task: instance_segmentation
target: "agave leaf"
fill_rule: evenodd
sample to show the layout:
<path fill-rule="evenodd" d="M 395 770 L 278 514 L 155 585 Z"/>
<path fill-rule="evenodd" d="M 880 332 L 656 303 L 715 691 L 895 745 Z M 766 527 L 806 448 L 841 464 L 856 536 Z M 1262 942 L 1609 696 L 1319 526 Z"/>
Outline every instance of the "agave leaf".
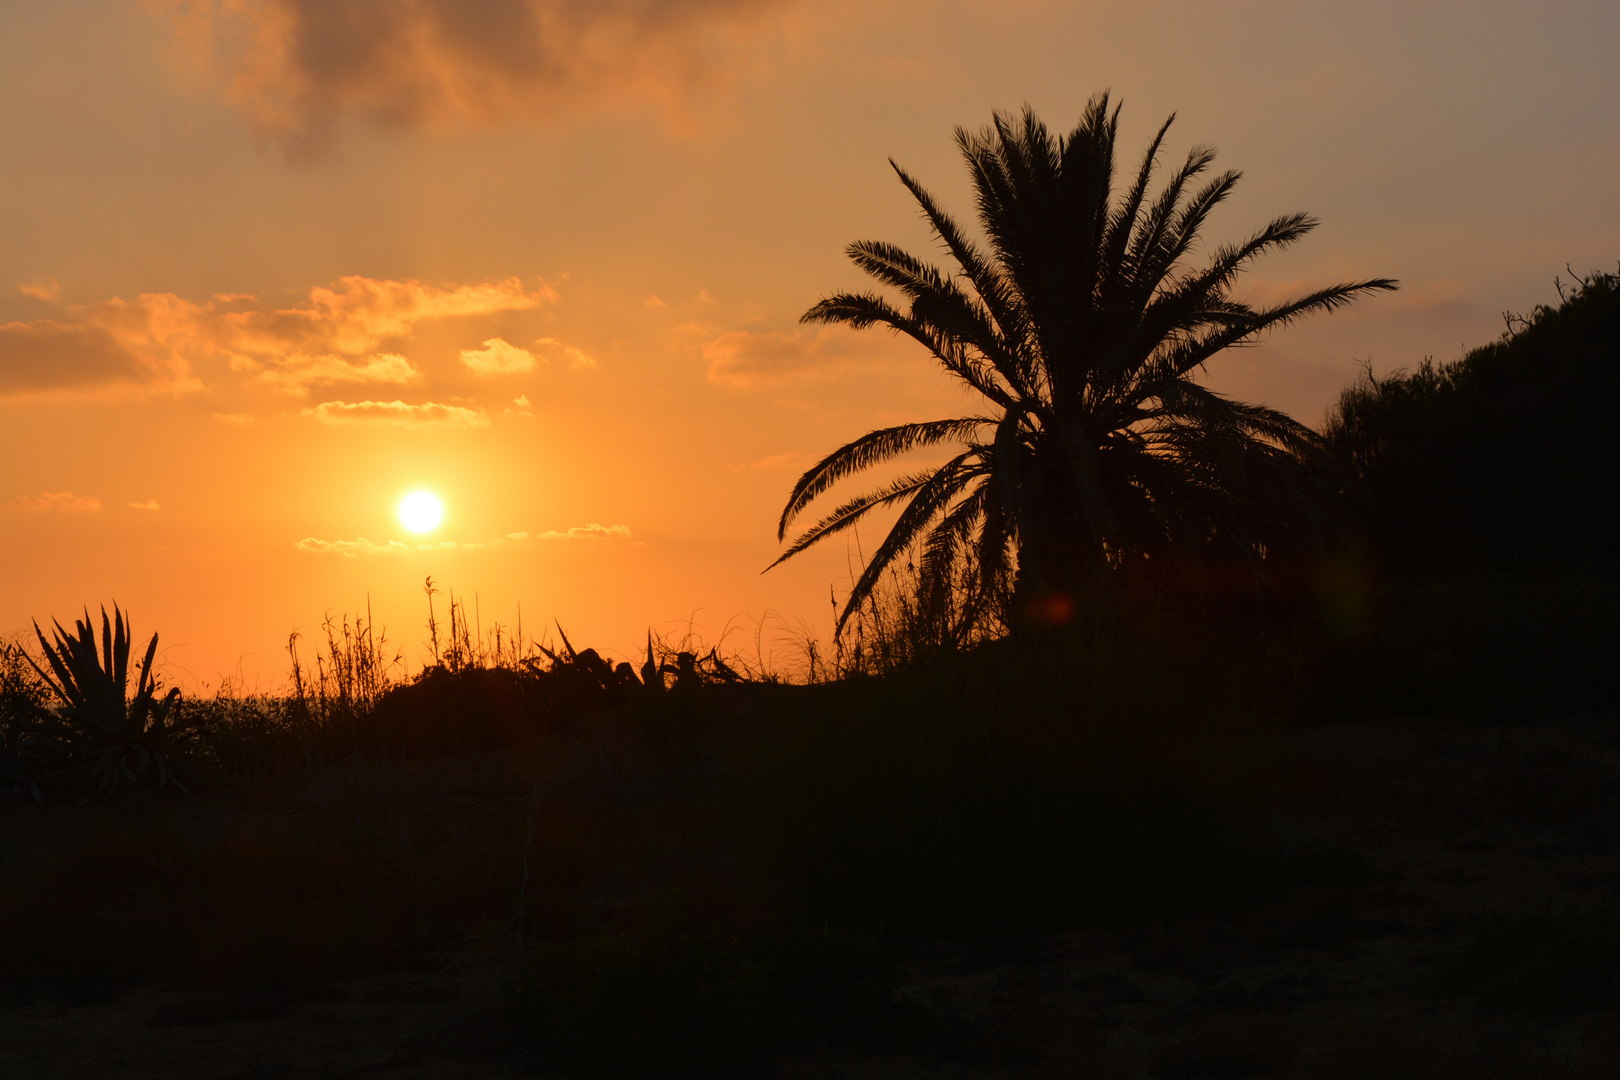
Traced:
<path fill-rule="evenodd" d="M 57 624 L 58 648 L 68 676 L 64 682 L 72 685 L 82 703 L 78 708 L 78 718 L 104 736 L 115 735 L 124 724 L 124 704 L 121 693 L 117 693 L 101 663 L 92 622 L 86 610 L 84 621 L 76 621 L 77 637 L 70 636 Z"/>
<path fill-rule="evenodd" d="M 103 655 L 102 669 L 115 687 L 125 685 L 127 673 L 126 669 L 128 649 L 122 615 L 115 604 L 117 619 L 116 636 L 112 633 L 105 607 L 101 607 Z"/>
<path fill-rule="evenodd" d="M 158 641 L 158 635 L 154 632 L 141 662 L 138 683 L 137 696 L 150 695 L 155 689 L 155 682 L 152 675 L 154 659 Z M 121 674 L 119 678 L 120 685 L 127 685 L 125 677 Z M 125 648 L 126 657 L 128 650 L 128 642 Z"/>
<path fill-rule="evenodd" d="M 49 672 L 27 654 L 23 655 L 64 706 L 53 711 L 36 706 L 32 710 L 57 737 L 55 743 L 83 763 L 68 770 L 67 777 L 89 784 L 95 793 L 108 797 L 124 782 L 136 783 L 154 775 L 161 787 L 172 780 L 184 791 L 164 751 L 170 717 L 176 715 L 181 692 L 175 687 L 158 702 L 154 667 L 158 635 L 153 633 L 140 664 L 138 684 L 133 698 L 128 697 L 133 628 L 116 603 L 111 618 L 103 607 L 98 643 L 94 621 L 87 608 L 71 634 L 53 619 L 54 640 L 47 641 L 36 621 L 35 628 Z"/>
<path fill-rule="evenodd" d="M 82 708 L 84 703 L 81 697 L 77 696 L 70 672 L 56 652 L 46 640 L 36 621 L 34 626 L 44 654 L 56 678 L 45 672 L 32 658 L 25 653 L 25 658 L 46 683 L 59 699 L 71 707 Z"/>

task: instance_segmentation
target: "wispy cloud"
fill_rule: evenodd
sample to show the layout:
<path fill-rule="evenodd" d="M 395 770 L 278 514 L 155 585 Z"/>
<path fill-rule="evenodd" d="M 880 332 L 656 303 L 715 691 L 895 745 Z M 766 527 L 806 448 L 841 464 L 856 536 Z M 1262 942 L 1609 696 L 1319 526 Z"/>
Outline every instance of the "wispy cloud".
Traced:
<path fill-rule="evenodd" d="M 800 451 L 771 455 L 732 467 L 732 471 L 762 471 L 784 469 L 802 469 L 818 460 L 818 455 Z"/>
<path fill-rule="evenodd" d="M 884 336 L 868 333 L 864 334 L 841 327 L 824 327 L 811 330 L 802 329 L 791 332 L 764 332 L 736 331 L 720 335 L 702 347 L 702 355 L 708 362 L 707 376 L 711 383 L 749 390 L 797 379 L 815 379 L 839 374 L 861 363 L 868 363 L 893 353 L 893 343 Z"/>
<path fill-rule="evenodd" d="M 46 319 L 0 325 L 0 395 L 7 396 L 40 392 L 77 391 L 114 387 L 193 389 L 199 385 L 186 364 L 170 356 L 145 354 L 132 349 L 110 328 L 87 321 L 75 323 Z"/>
<path fill-rule="evenodd" d="M 92 497 L 83 497 L 70 492 L 44 492 L 37 496 L 22 496 L 5 503 L 0 509 L 27 511 L 96 511 L 101 509 L 100 500 Z"/>
<path fill-rule="evenodd" d="M 143 511 L 157 511 L 161 510 L 159 503 L 154 499 L 143 502 L 132 502 L 128 503 L 128 508 Z"/>
<path fill-rule="evenodd" d="M 593 523 L 582 526 L 572 527 L 566 530 L 552 530 L 537 534 L 532 538 L 542 540 L 630 540 L 636 538 L 631 530 L 623 524 L 605 525 Z M 521 535 L 526 538 L 528 534 L 508 534 L 515 538 Z"/>
<path fill-rule="evenodd" d="M 534 370 L 538 361 L 535 355 L 527 350 L 509 343 L 498 337 L 483 341 L 482 348 L 475 350 L 462 350 L 460 354 L 461 363 L 475 375 L 488 376 L 526 373 Z"/>
<path fill-rule="evenodd" d="M 433 402 L 410 404 L 398 400 L 386 402 L 370 400 L 352 403 L 337 401 L 324 402 L 312 408 L 303 410 L 303 414 L 328 424 L 439 425 L 463 427 L 486 427 L 491 422 L 483 410 Z"/>
<path fill-rule="evenodd" d="M 509 543 L 567 540 L 582 541 L 625 541 L 637 539 L 631 529 L 623 524 L 605 525 L 592 523 L 563 530 L 551 530 L 539 533 L 517 531 L 484 541 L 453 541 L 419 542 L 413 546 L 394 540 L 379 544 L 362 537 L 354 540 L 332 541 L 310 538 L 299 541 L 294 545 L 299 551 L 347 556 L 403 554 L 413 550 L 446 552 L 485 549 Z"/>
<path fill-rule="evenodd" d="M 559 117 L 619 102 L 647 101 L 678 117 L 694 93 L 728 87 L 745 71 L 763 65 L 759 37 L 773 33 L 794 0 L 415 0 L 406 4 L 374 0 L 148 0 L 147 7 L 174 28 L 179 62 L 218 85 L 262 138 L 304 155 L 322 150 L 340 119 L 350 115 L 384 125 L 440 129 L 495 126 L 516 122 L 555 122 Z"/>
<path fill-rule="evenodd" d="M 19 285 L 19 290 L 23 295 L 46 302 L 53 302 L 59 298 L 61 290 L 59 283 L 52 277 L 40 277 Z"/>
<path fill-rule="evenodd" d="M 327 554 L 335 554 L 350 558 L 362 555 L 391 554 L 400 554 L 411 550 L 409 546 L 399 541 L 389 541 L 383 544 L 377 544 L 363 537 L 352 540 L 329 541 L 310 537 L 297 542 L 294 546 L 297 550 L 314 553 Z"/>
<path fill-rule="evenodd" d="M 555 290 L 543 283 L 531 290 L 518 278 L 475 284 L 435 286 L 416 281 L 348 276 L 331 286 L 311 289 L 307 306 L 278 307 L 247 295 L 220 294 L 201 304 L 171 293 L 143 294 L 131 302 L 120 298 L 68 308 L 64 318 L 0 325 L 0 394 L 125 384 L 172 390 L 200 389 L 197 370 L 212 363 L 266 386 L 303 396 L 313 387 L 341 384 L 406 385 L 421 377 L 414 364 L 398 350 L 422 322 L 533 309 L 556 300 Z"/>
<path fill-rule="evenodd" d="M 571 368 L 576 369 L 592 368 L 596 366 L 596 359 L 579 348 L 548 337 L 539 339 L 535 342 L 551 357 L 558 357 Z"/>

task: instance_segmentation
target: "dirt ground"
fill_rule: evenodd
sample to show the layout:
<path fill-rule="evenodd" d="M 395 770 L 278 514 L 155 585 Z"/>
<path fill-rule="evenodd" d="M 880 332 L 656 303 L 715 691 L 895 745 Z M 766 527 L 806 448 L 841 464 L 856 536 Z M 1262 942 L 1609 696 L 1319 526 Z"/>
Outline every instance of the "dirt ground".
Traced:
<path fill-rule="evenodd" d="M 1009 943 L 926 942 L 910 945 L 902 991 L 947 1020 L 938 1044 L 904 1056 L 856 1057 L 814 1052 L 778 1066 L 785 1077 L 1110 1077 L 1179 1080 L 1256 1077 L 1620 1077 L 1620 1008 L 1546 1013 L 1492 1007 L 1434 989 L 1434 975 L 1497 918 L 1620 904 L 1620 723 L 1598 717 L 1521 727 L 1477 727 L 1439 720 L 1381 721 L 1302 728 L 1279 735 L 1272 791 L 1241 810 L 1239 830 L 1274 848 L 1355 851 L 1365 868 L 1345 884 L 1298 889 L 1242 912 L 1116 925 Z M 37 995 L 15 986 L 0 1007 L 0 1076 L 20 1080 L 38 1077 L 435 1078 L 516 1076 L 500 988 L 513 963 L 504 948 L 429 955 L 386 975 L 350 980 L 295 998 L 148 989 Z M 190 801 L 163 793 L 75 810 L 0 803 L 0 873 L 21 873 L 76 831 L 98 828 L 99 816 L 164 814 L 202 831 L 235 814 L 335 813 L 314 787 L 250 799 L 226 787 Z M 523 764 L 463 761 L 398 779 L 432 796 L 395 802 L 419 813 L 512 816 L 524 813 Z M 600 753 L 578 756 L 575 779 L 620 768 L 619 791 L 657 782 Z M 571 901 L 586 912 L 615 903 L 610 885 Z"/>

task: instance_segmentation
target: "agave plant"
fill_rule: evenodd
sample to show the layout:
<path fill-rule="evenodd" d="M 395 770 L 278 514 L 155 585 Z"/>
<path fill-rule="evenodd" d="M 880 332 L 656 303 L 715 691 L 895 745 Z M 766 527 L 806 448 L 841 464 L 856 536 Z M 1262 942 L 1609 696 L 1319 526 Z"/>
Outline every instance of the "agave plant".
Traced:
<path fill-rule="evenodd" d="M 105 797 L 114 794 L 121 783 L 133 784 L 153 776 L 161 788 L 171 782 L 185 792 L 168 758 L 169 717 L 177 712 L 181 693 L 176 687 L 160 699 L 152 668 L 159 636 L 154 632 L 141 662 L 135 695 L 128 697 L 129 658 L 132 640 L 126 620 L 116 604 L 112 621 L 102 608 L 100 650 L 87 608 L 84 620 L 76 620 L 76 635 L 71 635 L 53 620 L 54 641 L 48 642 L 36 622 L 34 627 L 50 671 L 28 658 L 31 665 L 62 704 L 42 717 L 57 724 L 60 734 L 82 763 L 70 771 L 69 778 L 89 782 L 95 792 Z"/>

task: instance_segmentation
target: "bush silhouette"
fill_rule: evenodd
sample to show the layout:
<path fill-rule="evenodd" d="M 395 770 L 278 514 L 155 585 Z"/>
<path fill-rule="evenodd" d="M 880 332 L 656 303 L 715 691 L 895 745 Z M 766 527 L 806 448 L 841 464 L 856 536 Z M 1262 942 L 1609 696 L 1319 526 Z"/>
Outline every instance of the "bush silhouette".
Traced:
<path fill-rule="evenodd" d="M 1509 317 L 1510 329 L 1499 342 L 1473 350 L 1453 364 L 1424 363 L 1415 370 L 1378 379 L 1369 374 L 1343 393 L 1327 418 L 1326 437 L 1363 477 L 1372 496 L 1371 536 L 1380 560 L 1393 573 L 1426 575 L 1513 569 L 1565 559 L 1602 565 L 1620 559 L 1620 445 L 1613 436 L 1613 418 L 1620 409 L 1620 275 L 1594 273 L 1581 280 L 1557 307 L 1540 306 L 1527 318 Z"/>

